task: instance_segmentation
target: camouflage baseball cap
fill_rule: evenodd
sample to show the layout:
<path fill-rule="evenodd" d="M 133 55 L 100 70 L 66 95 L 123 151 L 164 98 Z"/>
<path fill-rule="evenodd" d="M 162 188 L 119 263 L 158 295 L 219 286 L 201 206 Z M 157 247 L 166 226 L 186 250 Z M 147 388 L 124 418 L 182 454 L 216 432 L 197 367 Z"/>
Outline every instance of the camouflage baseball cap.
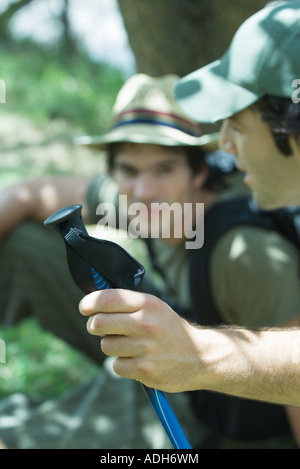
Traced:
<path fill-rule="evenodd" d="M 179 80 L 175 87 L 175 95 L 179 104 L 185 113 L 198 122 L 214 122 L 227 118 L 251 105 L 264 95 L 271 95 L 279 97 L 291 98 L 295 88 L 295 84 L 300 78 L 300 0 L 275 1 L 268 4 L 262 9 L 244 22 L 237 31 L 227 52 L 219 59 L 210 64 L 191 73 Z"/>

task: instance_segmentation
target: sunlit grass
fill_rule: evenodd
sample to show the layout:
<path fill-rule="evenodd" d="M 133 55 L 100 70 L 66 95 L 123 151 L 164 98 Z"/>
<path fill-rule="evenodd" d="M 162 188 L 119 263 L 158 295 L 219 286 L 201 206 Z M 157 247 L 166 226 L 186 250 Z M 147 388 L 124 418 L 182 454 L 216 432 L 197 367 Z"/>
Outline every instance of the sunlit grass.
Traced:
<path fill-rule="evenodd" d="M 44 331 L 38 326 L 33 318 L 25 321 L 20 325 L 8 329 L 0 328 L 0 338 L 5 341 L 6 349 L 5 357 L 6 362 L 0 364 L 0 398 L 4 398 L 13 393 L 24 393 L 36 399 L 45 399 L 57 396 L 75 386 L 85 383 L 99 371 L 97 366 L 82 355 L 51 334 Z"/>

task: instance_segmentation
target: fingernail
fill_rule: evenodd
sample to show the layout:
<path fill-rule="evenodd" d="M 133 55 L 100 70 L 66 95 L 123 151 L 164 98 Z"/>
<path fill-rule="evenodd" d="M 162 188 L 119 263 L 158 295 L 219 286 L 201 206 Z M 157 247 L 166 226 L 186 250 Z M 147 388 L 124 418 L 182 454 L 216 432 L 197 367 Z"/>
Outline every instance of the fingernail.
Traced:
<path fill-rule="evenodd" d="M 84 300 L 84 298 L 82 298 L 79 304 L 79 311 L 81 314 L 85 314 L 83 312 L 84 304 L 83 306 Z"/>
<path fill-rule="evenodd" d="M 89 331 L 93 331 L 94 327 L 93 329 L 93 316 L 90 316 L 88 319 L 87 324 L 87 328 Z"/>

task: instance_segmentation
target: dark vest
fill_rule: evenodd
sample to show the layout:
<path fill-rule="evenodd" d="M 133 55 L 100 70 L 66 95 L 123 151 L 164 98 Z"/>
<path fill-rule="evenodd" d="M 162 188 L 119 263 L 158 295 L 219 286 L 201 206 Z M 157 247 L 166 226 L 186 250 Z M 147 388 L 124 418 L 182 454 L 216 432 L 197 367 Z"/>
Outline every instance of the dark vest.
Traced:
<path fill-rule="evenodd" d="M 299 219 L 299 209 L 284 209 L 269 211 L 262 211 L 247 196 L 236 199 L 232 199 L 215 204 L 205 215 L 204 226 L 204 244 L 201 249 L 189 251 L 190 282 L 190 289 L 192 304 L 192 310 L 184 314 L 188 319 L 204 326 L 218 325 L 225 324 L 215 304 L 211 290 L 208 272 L 210 256 L 213 248 L 218 239 L 230 228 L 241 226 L 255 226 L 276 231 L 300 248 L 298 233 L 295 224 Z M 211 435 L 201 446 L 205 448 L 218 448 L 221 436 L 242 440 L 257 440 L 263 438 L 282 437 L 292 437 L 283 406 L 264 403 L 220 394 L 206 391 L 194 391 L 190 393 L 193 407 L 196 413 L 207 422 L 211 430 Z M 179 306 L 176 310 L 176 305 L 172 304 L 173 308 L 182 315 L 182 310 Z"/>

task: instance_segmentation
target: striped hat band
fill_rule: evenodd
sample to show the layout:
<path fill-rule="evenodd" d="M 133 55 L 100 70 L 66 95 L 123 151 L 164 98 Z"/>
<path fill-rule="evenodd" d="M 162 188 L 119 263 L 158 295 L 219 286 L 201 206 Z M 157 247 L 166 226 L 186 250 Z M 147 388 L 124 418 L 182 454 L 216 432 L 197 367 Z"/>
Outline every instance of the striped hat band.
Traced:
<path fill-rule="evenodd" d="M 132 109 L 120 113 L 115 117 L 112 130 L 125 125 L 146 124 L 160 126 L 164 126 L 172 128 L 183 132 L 187 134 L 192 136 L 197 137 L 201 136 L 201 131 L 200 127 L 196 123 L 177 115 L 169 113 L 154 111 L 147 109 Z"/>

